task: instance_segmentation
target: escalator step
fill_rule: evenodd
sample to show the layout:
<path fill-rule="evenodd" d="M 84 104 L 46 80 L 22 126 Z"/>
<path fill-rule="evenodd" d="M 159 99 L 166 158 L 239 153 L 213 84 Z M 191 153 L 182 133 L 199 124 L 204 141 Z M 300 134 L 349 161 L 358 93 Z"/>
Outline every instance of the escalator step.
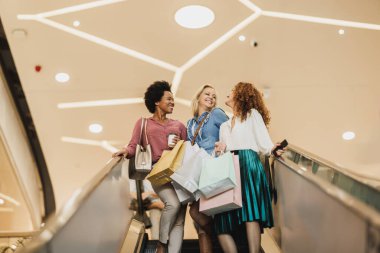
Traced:
<path fill-rule="evenodd" d="M 198 240 L 191 240 L 187 239 L 183 241 L 181 253 L 194 253 L 199 252 L 199 245 Z M 158 241 L 156 240 L 150 240 L 145 243 L 145 247 L 142 253 L 155 253 L 156 246 Z M 217 242 L 212 245 L 214 245 L 213 252 L 216 253 L 223 253 L 223 252 L 219 244 Z M 247 245 L 240 245 L 242 244 L 238 245 L 238 252 L 245 253 L 243 252 L 248 252 L 248 248 Z"/>

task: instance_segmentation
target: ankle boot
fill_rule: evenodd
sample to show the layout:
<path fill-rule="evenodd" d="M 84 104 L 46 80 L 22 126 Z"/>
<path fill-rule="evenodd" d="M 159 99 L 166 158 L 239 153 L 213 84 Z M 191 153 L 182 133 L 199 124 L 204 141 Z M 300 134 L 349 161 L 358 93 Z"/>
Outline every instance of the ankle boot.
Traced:
<path fill-rule="evenodd" d="M 202 234 L 198 234 L 199 240 L 200 253 L 211 253 L 213 252 L 212 241 L 211 236 L 209 234 L 205 233 L 200 233 Z"/>
<path fill-rule="evenodd" d="M 167 252 L 166 248 L 167 250 L 167 244 L 161 243 L 159 240 L 156 247 L 156 251 L 154 252 L 159 253 L 165 253 Z"/>

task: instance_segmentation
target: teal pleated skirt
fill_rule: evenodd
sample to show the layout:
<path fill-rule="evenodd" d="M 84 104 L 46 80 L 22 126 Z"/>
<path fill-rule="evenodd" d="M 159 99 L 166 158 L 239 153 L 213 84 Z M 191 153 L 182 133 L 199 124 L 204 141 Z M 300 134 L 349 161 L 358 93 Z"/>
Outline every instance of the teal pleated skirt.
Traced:
<path fill-rule="evenodd" d="M 273 215 L 271 203 L 271 198 L 268 183 L 263 166 L 258 155 L 255 151 L 248 149 L 250 150 L 239 150 L 238 152 L 240 167 L 242 194 L 242 208 L 237 209 L 214 215 L 214 224 L 216 233 L 219 234 L 233 233 L 237 229 L 244 223 L 254 221 L 259 223 L 262 233 L 264 228 L 268 228 L 273 227 Z"/>

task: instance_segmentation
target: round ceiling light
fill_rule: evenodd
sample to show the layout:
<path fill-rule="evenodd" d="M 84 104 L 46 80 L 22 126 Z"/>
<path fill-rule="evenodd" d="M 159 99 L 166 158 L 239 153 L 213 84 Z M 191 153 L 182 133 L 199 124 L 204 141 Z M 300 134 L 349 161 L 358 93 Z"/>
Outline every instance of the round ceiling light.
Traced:
<path fill-rule="evenodd" d="M 214 20 L 215 18 L 214 12 L 210 9 L 206 7 L 198 5 L 190 5 L 182 8 L 178 10 L 175 14 L 175 19 L 178 24 L 186 28 L 193 29 L 197 29 L 209 26 Z"/>
<path fill-rule="evenodd" d="M 80 26 L 80 21 L 76 20 L 73 22 L 73 26 L 78 27 Z"/>
<path fill-rule="evenodd" d="M 347 131 L 342 134 L 342 138 L 345 140 L 350 140 L 354 139 L 356 135 L 355 134 L 355 133 L 351 131 Z"/>
<path fill-rule="evenodd" d="M 242 42 L 246 40 L 246 37 L 244 35 L 240 35 L 239 38 L 240 41 Z"/>
<path fill-rule="evenodd" d="M 345 30 L 343 29 L 339 29 L 338 32 L 340 35 L 344 35 L 345 34 Z"/>
<path fill-rule="evenodd" d="M 57 73 L 55 76 L 56 81 L 61 82 L 59 83 L 64 83 L 69 81 L 70 80 L 70 76 L 66 73 Z"/>
<path fill-rule="evenodd" d="M 0 205 L 2 205 L 6 202 L 4 200 L 0 198 Z"/>
<path fill-rule="evenodd" d="M 99 124 L 95 123 L 93 125 L 92 123 L 89 127 L 89 131 L 93 133 L 99 133 L 103 131 L 103 126 Z"/>

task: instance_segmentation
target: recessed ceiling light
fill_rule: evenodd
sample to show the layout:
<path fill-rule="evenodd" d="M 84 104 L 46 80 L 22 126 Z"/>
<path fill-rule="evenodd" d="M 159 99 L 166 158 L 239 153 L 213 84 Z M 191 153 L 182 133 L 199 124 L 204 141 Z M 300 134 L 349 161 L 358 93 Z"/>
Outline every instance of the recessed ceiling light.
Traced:
<path fill-rule="evenodd" d="M 198 5 L 189 5 L 178 10 L 175 14 L 175 19 L 178 24 L 186 28 L 193 29 L 197 29 L 209 26 L 214 20 L 215 18 L 214 12 L 210 9 L 206 7 Z"/>
<path fill-rule="evenodd" d="M 73 26 L 77 27 L 80 26 L 80 21 L 76 20 L 73 22 Z"/>
<path fill-rule="evenodd" d="M 242 42 L 246 40 L 246 37 L 244 35 L 240 35 L 239 38 L 240 41 Z"/>
<path fill-rule="evenodd" d="M 269 98 L 271 93 L 271 89 L 269 87 L 265 87 L 263 90 L 263 95 L 264 99 L 268 99 Z"/>
<path fill-rule="evenodd" d="M 356 135 L 355 134 L 355 133 L 351 131 L 347 131 L 342 134 L 342 138 L 345 140 L 350 140 L 354 139 Z"/>
<path fill-rule="evenodd" d="M 61 82 L 59 83 L 64 83 L 69 81 L 70 77 L 67 73 L 57 73 L 55 76 L 56 81 Z"/>
<path fill-rule="evenodd" d="M 89 127 L 90 132 L 94 133 L 98 133 L 102 132 L 103 128 L 103 126 L 99 124 L 95 123 L 93 125 L 92 123 Z"/>
<path fill-rule="evenodd" d="M 338 32 L 340 35 L 344 35 L 345 31 L 346 30 L 340 29 L 339 28 Z"/>
<path fill-rule="evenodd" d="M 2 205 L 6 202 L 4 200 L 0 198 L 0 205 Z"/>

